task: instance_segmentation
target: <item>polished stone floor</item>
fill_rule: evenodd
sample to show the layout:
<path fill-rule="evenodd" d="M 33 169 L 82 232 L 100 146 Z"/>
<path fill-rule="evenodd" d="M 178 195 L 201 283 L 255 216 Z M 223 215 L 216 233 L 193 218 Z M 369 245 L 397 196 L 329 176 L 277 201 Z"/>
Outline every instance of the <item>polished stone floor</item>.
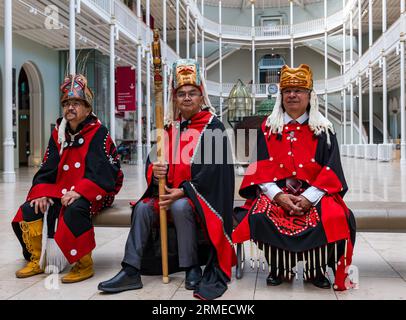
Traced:
<path fill-rule="evenodd" d="M 96 228 L 97 247 L 93 254 L 95 265 L 95 277 L 77 284 L 61 284 L 57 275 L 40 275 L 25 279 L 15 279 L 14 271 L 24 264 L 19 246 L 10 227 L 10 222 L 19 204 L 23 202 L 31 183 L 35 168 L 22 168 L 17 171 L 17 184 L 5 184 L 0 181 L 0 299 L 122 299 L 152 299 L 156 300 L 177 299 L 193 299 L 191 292 L 184 289 L 184 273 L 172 274 L 170 284 L 162 284 L 160 276 L 143 277 L 144 288 L 136 291 L 130 291 L 115 295 L 105 295 L 98 292 L 97 287 L 98 283 L 111 277 L 119 270 L 128 228 Z M 299 279 L 276 287 L 266 287 L 265 280 L 267 273 L 260 270 L 250 269 L 247 263 L 243 279 L 237 280 L 233 277 L 228 290 L 220 299 L 264 299 L 268 300 L 283 299 L 331 299 L 335 300 L 360 299 L 406 299 L 406 233 L 358 233 L 353 262 L 353 277 L 358 280 L 357 288 L 344 292 L 337 292 L 319 289 Z M 347 202 L 384 202 L 389 208 L 392 202 L 405 202 L 406 209 L 406 170 L 397 163 L 380 163 L 373 161 L 343 158 L 343 165 L 350 191 L 346 195 Z M 135 166 L 124 166 L 125 177 L 125 186 L 117 197 L 121 199 L 137 198 L 142 192 L 145 185 L 143 178 L 143 169 Z M 236 186 L 240 184 L 242 178 L 238 176 Z M 250 252 L 246 246 L 246 253 Z"/>

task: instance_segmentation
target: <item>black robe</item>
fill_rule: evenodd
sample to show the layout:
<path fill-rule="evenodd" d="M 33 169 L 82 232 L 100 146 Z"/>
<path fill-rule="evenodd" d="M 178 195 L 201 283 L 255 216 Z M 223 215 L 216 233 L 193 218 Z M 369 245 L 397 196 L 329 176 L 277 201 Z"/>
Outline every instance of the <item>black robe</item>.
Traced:
<path fill-rule="evenodd" d="M 166 142 L 166 155 L 169 163 L 168 186 L 177 188 L 182 187 L 194 210 L 198 224 L 200 237 L 199 246 L 199 254 L 202 264 L 206 264 L 202 280 L 194 292 L 194 296 L 201 299 L 214 299 L 222 295 L 227 288 L 227 283 L 231 277 L 231 268 L 236 263 L 234 248 L 231 240 L 233 203 L 234 199 L 234 169 L 231 154 L 231 150 L 224 126 L 214 115 L 207 111 L 201 111 L 186 122 L 181 125 L 177 122 L 165 130 L 170 135 Z M 150 244 L 144 252 L 150 257 L 149 262 L 144 264 L 142 268 L 144 274 L 152 274 L 151 269 L 161 270 L 161 263 L 158 245 L 155 245 L 155 254 L 151 254 L 151 249 L 154 245 Z M 168 235 L 169 241 L 169 272 L 175 272 L 179 271 L 176 253 L 176 232 L 171 232 L 169 227 Z M 157 186 L 153 183 L 152 172 L 152 161 L 148 157 L 146 165 L 146 175 L 148 187 L 141 200 L 157 198 Z M 192 147 L 188 156 L 179 163 L 175 163 L 175 150 L 179 155 L 185 147 Z M 189 134 L 190 130 L 196 130 L 191 142 L 185 144 L 179 143 L 179 130 L 181 130 L 180 137 Z M 159 243 L 159 232 L 154 231 L 155 243 Z M 158 206 L 156 202 L 156 212 L 158 215 Z M 157 154 L 152 151 L 150 156 Z M 145 264 L 151 267 L 146 269 Z"/>
<path fill-rule="evenodd" d="M 338 261 L 336 266 L 334 257 L 328 258 L 323 261 L 336 271 L 335 290 L 345 290 L 347 286 L 346 280 L 347 274 L 346 266 L 351 264 L 353 247 L 355 242 L 355 218 L 344 202 L 343 197 L 348 189 L 340 162 L 339 148 L 335 134 L 329 132 L 330 144 L 327 134 L 323 132 L 317 136 L 313 133 L 308 124 L 291 124 L 285 125 L 281 134 L 272 134 L 264 123 L 258 133 L 256 156 L 248 168 L 239 191 L 240 195 L 248 200 L 244 207 L 249 212 L 233 232 L 233 240 L 238 243 L 251 239 L 263 244 L 292 253 L 302 253 L 306 252 L 312 255 L 310 260 L 314 261 L 313 255 L 317 256 L 319 251 L 323 246 L 328 252 L 332 251 L 324 247 L 337 243 Z M 260 191 L 259 184 L 274 182 L 285 192 L 292 193 L 285 185 L 288 178 L 300 180 L 303 185 L 296 195 L 300 195 L 308 187 L 313 186 L 325 192 L 321 200 L 303 216 L 291 216 L 277 204 Z"/>

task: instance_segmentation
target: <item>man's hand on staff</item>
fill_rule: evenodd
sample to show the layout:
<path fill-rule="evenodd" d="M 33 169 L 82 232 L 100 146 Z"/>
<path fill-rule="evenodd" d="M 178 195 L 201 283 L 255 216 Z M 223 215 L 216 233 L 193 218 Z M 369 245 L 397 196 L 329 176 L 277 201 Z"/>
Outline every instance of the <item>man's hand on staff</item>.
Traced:
<path fill-rule="evenodd" d="M 296 204 L 300 201 L 301 201 L 300 197 L 292 195 L 293 194 L 286 194 L 282 192 L 280 192 L 274 197 L 274 201 L 280 206 L 287 212 L 291 215 L 303 215 L 305 211 L 299 206 Z"/>
<path fill-rule="evenodd" d="M 40 213 L 38 212 L 45 213 L 48 207 L 48 203 L 49 205 L 53 205 L 54 203 L 52 199 L 47 197 L 40 197 L 42 198 L 38 198 L 31 201 L 30 204 L 31 207 L 35 207 L 34 212 L 35 210 L 35 214 L 36 214 Z"/>
<path fill-rule="evenodd" d="M 167 193 L 167 194 L 159 196 L 159 206 L 166 209 L 174 202 L 179 199 L 185 196 L 185 195 L 182 189 L 176 188 L 170 188 L 166 186 L 165 185 L 165 189 Z"/>
<path fill-rule="evenodd" d="M 74 191 L 69 191 L 61 198 L 61 202 L 63 206 L 67 206 L 71 205 L 74 201 L 80 198 L 81 196 L 80 194 Z"/>
<path fill-rule="evenodd" d="M 162 178 L 166 178 L 167 170 L 168 170 L 168 166 L 167 164 L 163 164 L 158 162 L 154 162 L 156 163 L 153 163 L 153 173 L 154 177 L 158 179 Z"/>

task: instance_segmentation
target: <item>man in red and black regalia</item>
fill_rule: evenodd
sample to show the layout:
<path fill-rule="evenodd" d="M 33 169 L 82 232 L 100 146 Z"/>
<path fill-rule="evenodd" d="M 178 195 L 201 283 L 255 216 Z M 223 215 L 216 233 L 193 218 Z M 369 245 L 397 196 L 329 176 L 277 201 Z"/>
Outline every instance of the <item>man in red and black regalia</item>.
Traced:
<path fill-rule="evenodd" d="M 159 206 L 169 209 L 169 220 L 173 222 L 176 232 L 172 237 L 169 229 L 169 273 L 186 269 L 185 288 L 194 291 L 194 296 L 203 299 L 213 299 L 222 295 L 227 288 L 227 283 L 231 277 L 231 269 L 235 261 L 234 247 L 231 240 L 234 187 L 234 172 L 229 143 L 224 126 L 214 113 L 207 95 L 203 78 L 200 73 L 199 64 L 194 60 L 187 59 L 174 62 L 168 111 L 166 118 L 166 152 L 167 164 L 161 164 L 148 159 L 146 165 L 147 190 L 133 210 L 132 225 L 127 241 L 121 270 L 115 277 L 99 284 L 99 290 L 112 293 L 142 288 L 142 284 L 140 274 L 156 274 L 160 272 L 161 260 L 160 253 L 152 260 L 146 259 L 155 248 L 150 242 L 159 235 L 156 224 L 159 220 Z M 167 194 L 157 199 L 158 180 L 162 177 L 167 177 Z M 203 275 L 200 265 L 206 264 Z M 173 246 L 177 247 L 175 254 L 171 254 Z"/>
<path fill-rule="evenodd" d="M 105 207 L 110 206 L 122 186 L 123 176 L 115 146 L 107 129 L 92 112 L 93 93 L 87 85 L 87 79 L 82 75 L 66 77 L 61 87 L 61 102 L 63 109 L 63 118 L 57 119 L 57 125 L 50 138 L 48 146 L 40 168 L 33 178 L 33 183 L 25 202 L 19 209 L 12 223 L 13 228 L 23 248 L 24 257 L 29 261 L 26 266 L 16 272 L 17 278 L 24 278 L 45 272 L 61 272 L 68 263 L 75 264 L 69 273 L 62 277 L 62 282 L 71 283 L 85 280 L 93 275 L 93 262 L 90 254 L 96 245 L 91 217 Z"/>
<path fill-rule="evenodd" d="M 242 197 L 248 199 L 244 207 L 248 209 L 248 213 L 233 232 L 233 241 L 239 243 L 251 238 L 265 254 L 269 267 L 268 285 L 280 285 L 284 277 L 290 279 L 295 274 L 291 271 L 300 260 L 304 262 L 304 278 L 320 288 L 331 288 L 330 282 L 327 277 L 327 267 L 331 267 L 335 275 L 334 290 L 346 290 L 352 283 L 347 279 L 348 268 L 351 264 L 355 235 L 355 221 L 352 213 L 344 203 L 343 197 L 347 190 L 347 186 L 341 165 L 338 143 L 331 122 L 319 113 L 317 96 L 313 89 L 312 73 L 308 65 L 303 64 L 296 68 L 285 66 L 281 69 L 280 88 L 273 112 L 264 122 L 258 133 L 256 159 L 249 166 L 242 182 L 239 192 Z M 295 270 L 297 276 L 297 266 Z"/>

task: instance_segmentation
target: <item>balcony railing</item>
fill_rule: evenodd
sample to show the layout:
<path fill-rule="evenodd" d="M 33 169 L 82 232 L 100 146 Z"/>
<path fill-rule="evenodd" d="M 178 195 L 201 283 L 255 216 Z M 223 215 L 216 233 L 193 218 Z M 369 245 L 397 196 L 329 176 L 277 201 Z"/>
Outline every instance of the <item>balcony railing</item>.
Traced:
<path fill-rule="evenodd" d="M 345 75 L 328 79 L 326 89 L 324 80 L 318 80 L 314 82 L 314 87 L 317 94 L 337 92 L 343 89 L 352 81 L 358 77 L 358 75 L 366 72 L 370 63 L 375 64 L 379 61 L 383 52 L 387 53 L 396 49 L 401 33 L 406 33 L 406 18 L 401 16 L 373 45 L 349 70 Z M 116 22 L 120 30 L 130 38 L 135 41 L 139 41 L 145 47 L 149 44 L 152 39 L 152 31 L 128 8 L 120 0 L 81 0 L 82 3 L 96 12 L 104 19 L 109 22 L 112 16 L 116 16 Z M 328 17 L 327 22 L 327 28 L 331 28 L 342 23 L 347 18 L 355 0 L 350 0 L 344 9 Z M 211 95 L 219 95 L 222 88 L 221 92 L 223 97 L 227 97 L 235 83 L 223 83 L 222 87 L 217 82 L 207 81 L 209 93 Z M 300 24 L 293 25 L 294 30 L 300 26 L 302 29 L 302 35 L 312 30 L 319 32 L 324 28 L 324 19 L 317 19 Z M 204 23 L 205 31 L 210 30 L 218 34 L 218 24 L 201 16 L 199 11 L 193 2 L 189 2 L 192 10 L 197 16 L 199 21 Z M 265 32 L 270 32 L 279 33 L 279 35 L 289 35 L 289 26 L 284 25 L 273 29 L 275 27 L 255 27 L 255 34 L 265 36 Z M 244 33 L 246 37 L 251 37 L 251 27 L 232 26 L 222 25 L 222 32 L 230 32 L 229 35 L 236 35 Z M 169 66 L 180 57 L 166 44 L 161 42 L 164 57 L 166 53 L 166 61 Z M 255 93 L 256 97 L 266 97 L 269 84 L 256 84 L 253 89 L 249 84 L 250 92 Z"/>
<path fill-rule="evenodd" d="M 327 31 L 333 30 L 343 24 L 344 20 L 348 18 L 350 10 L 351 10 L 356 0 L 350 0 L 343 9 L 327 17 L 326 26 L 325 26 L 324 18 L 317 19 L 295 24 L 293 24 L 292 29 L 294 38 L 308 37 L 313 35 L 317 35 L 324 32 L 327 26 Z M 254 34 L 257 41 L 270 40 L 270 38 L 277 38 L 278 40 L 290 38 L 291 30 L 290 25 L 279 25 L 275 26 L 259 26 L 255 27 Z M 223 38 L 227 38 L 239 40 L 252 40 L 252 27 L 248 26 L 239 26 L 223 24 L 221 26 L 221 33 Z M 197 16 L 198 23 L 206 32 L 219 37 L 220 33 L 220 25 L 216 22 L 202 16 L 200 11 L 196 4 L 192 1 L 188 1 L 190 9 L 194 16 Z"/>

